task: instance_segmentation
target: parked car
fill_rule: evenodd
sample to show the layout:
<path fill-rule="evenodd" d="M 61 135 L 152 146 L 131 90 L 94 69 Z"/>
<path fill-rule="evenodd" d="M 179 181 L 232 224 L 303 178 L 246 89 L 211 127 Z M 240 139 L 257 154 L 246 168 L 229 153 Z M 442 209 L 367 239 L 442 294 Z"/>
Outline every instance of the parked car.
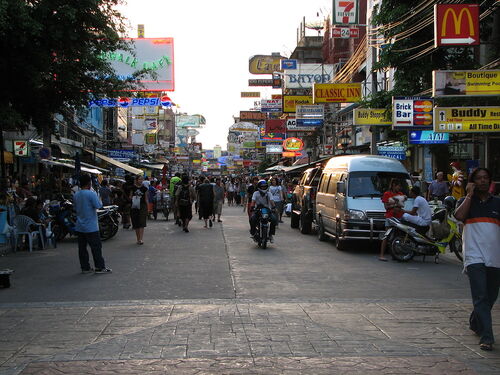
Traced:
<path fill-rule="evenodd" d="M 411 183 L 410 176 L 401 162 L 395 159 L 381 156 L 365 155 L 348 155 L 331 158 L 325 167 L 322 173 L 318 188 L 315 213 L 319 239 L 323 241 L 330 237 L 334 238 L 337 249 L 342 250 L 346 248 L 346 241 L 355 240 L 378 241 L 380 234 L 385 233 L 385 209 L 381 199 L 383 193 L 389 189 L 389 185 L 392 178 L 398 178 L 402 184 L 402 192 L 408 195 L 408 188 Z M 414 201 L 410 199 L 405 202 L 405 209 L 410 210 Z"/>
<path fill-rule="evenodd" d="M 310 168 L 304 171 L 298 183 L 293 192 L 292 197 L 291 228 L 300 228 L 301 233 L 306 234 L 310 233 L 312 228 L 313 222 L 315 215 L 315 201 L 318 184 L 321 176 L 322 168 L 320 167 L 313 168 Z"/>

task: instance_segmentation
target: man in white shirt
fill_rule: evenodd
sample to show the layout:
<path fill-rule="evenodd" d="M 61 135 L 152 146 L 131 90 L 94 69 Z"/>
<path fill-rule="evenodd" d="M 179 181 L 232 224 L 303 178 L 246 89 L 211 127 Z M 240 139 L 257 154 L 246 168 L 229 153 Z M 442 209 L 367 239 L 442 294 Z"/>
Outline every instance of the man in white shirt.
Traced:
<path fill-rule="evenodd" d="M 411 211 L 404 211 L 402 219 L 408 222 L 421 227 L 426 227 L 430 226 L 432 219 L 432 212 L 428 203 L 426 199 L 421 196 L 421 192 L 419 186 L 413 186 L 410 190 L 409 196 L 414 199 L 413 207 Z"/>

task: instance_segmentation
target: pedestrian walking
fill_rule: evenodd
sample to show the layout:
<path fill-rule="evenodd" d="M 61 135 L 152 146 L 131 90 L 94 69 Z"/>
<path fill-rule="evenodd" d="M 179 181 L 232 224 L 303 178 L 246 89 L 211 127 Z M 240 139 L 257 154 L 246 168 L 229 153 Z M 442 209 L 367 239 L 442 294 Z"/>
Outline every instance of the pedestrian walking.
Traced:
<path fill-rule="evenodd" d="M 241 205 L 245 208 L 246 203 L 246 197 L 247 183 L 247 179 L 244 177 L 242 177 L 239 184 L 239 192 Z"/>
<path fill-rule="evenodd" d="M 232 206 L 233 204 L 234 199 L 235 195 L 235 191 L 236 187 L 235 186 L 235 182 L 233 178 L 232 178 L 227 182 L 226 186 L 227 198 L 228 202 L 228 206 Z"/>
<path fill-rule="evenodd" d="M 405 195 L 401 191 L 401 183 L 399 179 L 393 178 L 390 182 L 390 189 L 384 193 L 381 199 L 384 204 L 386 211 L 385 215 L 386 221 L 386 228 L 388 224 L 388 219 L 392 217 L 401 218 L 404 212 L 394 201 L 392 198 L 396 196 L 401 196 Z M 387 261 L 387 258 L 385 258 L 385 252 L 387 244 L 387 238 L 384 238 L 381 243 L 379 259 L 381 261 Z"/>
<path fill-rule="evenodd" d="M 98 274 L 112 273 L 111 269 L 106 267 L 104 259 L 102 255 L 102 246 L 100 237 L 97 213 L 97 209 L 102 207 L 102 204 L 95 192 L 90 190 L 91 184 L 91 179 L 89 175 L 85 174 L 80 177 L 80 190 L 75 193 L 74 198 L 74 205 L 77 217 L 75 229 L 78 236 L 78 242 L 79 258 L 81 270 L 84 274 L 92 272 L 89 261 L 89 255 L 87 249 L 87 243 L 90 247 L 94 263 L 94 272 Z"/>
<path fill-rule="evenodd" d="M 181 184 L 176 193 L 176 204 L 178 208 L 179 219 L 181 222 L 184 232 L 188 233 L 189 231 L 188 227 L 189 223 L 192 218 L 192 204 L 196 197 L 196 193 L 194 189 L 191 185 L 188 176 L 184 175 L 181 180 Z"/>
<path fill-rule="evenodd" d="M 134 178 L 129 175 L 125 175 L 125 182 L 122 186 L 123 195 L 122 197 L 123 201 L 122 212 L 122 224 L 124 229 L 129 229 L 131 225 L 131 221 L 130 216 L 132 196 L 132 192 L 134 188 Z"/>
<path fill-rule="evenodd" d="M 279 223 L 283 223 L 282 218 L 283 211 L 284 207 L 284 202 L 285 198 L 283 189 L 280 183 L 276 177 L 271 178 L 271 186 L 269 187 L 269 191 L 275 204 L 275 208 L 277 215 Z"/>
<path fill-rule="evenodd" d="M 224 198 L 225 190 L 220 178 L 217 178 L 215 182 L 214 191 L 214 221 L 215 219 L 215 215 L 217 215 L 217 222 L 222 222 L 221 217 L 223 204 L 224 202 Z"/>
<path fill-rule="evenodd" d="M 492 179 L 491 172 L 485 168 L 477 168 L 470 176 L 470 180 L 466 187 L 466 196 L 459 201 L 455 216 L 459 220 L 465 223 L 463 234 L 464 267 L 469 279 L 473 305 L 473 310 L 469 319 L 469 328 L 475 332 L 480 338 L 480 349 L 490 351 L 494 342 L 491 311 L 498 296 L 500 284 L 500 253 L 499 249 L 500 237 L 500 197 L 491 195 L 489 189 Z"/>
<path fill-rule="evenodd" d="M 214 208 L 214 186 L 210 182 L 210 180 L 206 177 L 202 184 L 198 185 L 197 196 L 198 208 L 200 217 L 204 220 L 205 223 L 204 228 L 211 227 L 213 226 L 212 219 Z M 206 225 L 208 221 L 208 226 Z"/>
<path fill-rule="evenodd" d="M 432 181 L 428 189 L 428 193 L 427 200 L 437 199 L 438 200 L 443 201 L 447 194 L 449 194 L 449 190 L 448 183 L 444 179 L 444 173 L 440 171 L 436 173 L 436 179 Z"/>
<path fill-rule="evenodd" d="M 259 181 L 258 175 L 251 178 L 251 183 L 247 188 L 247 203 L 246 207 L 248 216 L 250 218 L 252 214 L 251 210 L 250 209 L 252 202 L 252 198 L 253 194 L 257 189 L 257 185 Z"/>
<path fill-rule="evenodd" d="M 137 244 L 143 245 L 144 227 L 145 229 L 148 215 L 148 189 L 143 183 L 144 181 L 142 176 L 138 175 L 135 179 L 135 183 L 134 188 L 132 195 L 132 201 L 130 213 L 132 223 L 132 227 L 136 233 Z"/>
<path fill-rule="evenodd" d="M 107 180 L 103 180 L 99 189 L 99 196 L 103 205 L 104 206 L 108 206 L 112 204 L 111 194 L 111 190 L 108 185 L 108 181 Z"/>

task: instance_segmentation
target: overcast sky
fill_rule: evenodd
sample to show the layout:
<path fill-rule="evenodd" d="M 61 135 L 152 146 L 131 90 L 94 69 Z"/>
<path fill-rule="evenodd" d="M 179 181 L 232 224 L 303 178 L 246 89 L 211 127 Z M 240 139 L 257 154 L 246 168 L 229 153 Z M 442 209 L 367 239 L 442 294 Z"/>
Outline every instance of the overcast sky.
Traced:
<path fill-rule="evenodd" d="M 126 6 L 120 8 L 124 16 L 128 18 L 131 24 L 130 37 L 137 37 L 137 24 L 145 24 L 145 37 L 174 37 L 175 91 L 170 94 L 171 99 L 181 107 L 177 111 L 204 115 L 207 121 L 206 128 L 201 130 L 197 140 L 203 143 L 203 148 L 211 148 L 218 143 L 226 150 L 227 130 L 234 123 L 233 116 L 237 116 L 240 110 L 249 110 L 253 105 L 255 98 L 241 99 L 241 91 L 260 91 L 263 98 L 270 98 L 271 94 L 280 92 L 262 87 L 248 87 L 248 78 L 271 78 L 271 75 L 253 75 L 248 72 L 249 58 L 254 55 L 267 55 L 273 52 L 281 52 L 282 56 L 289 57 L 296 45 L 297 33 L 302 17 L 306 16 L 306 24 L 324 18 L 331 13 L 332 0 L 171 0 L 127 0 Z M 315 31 L 309 30 L 306 35 L 318 35 Z"/>

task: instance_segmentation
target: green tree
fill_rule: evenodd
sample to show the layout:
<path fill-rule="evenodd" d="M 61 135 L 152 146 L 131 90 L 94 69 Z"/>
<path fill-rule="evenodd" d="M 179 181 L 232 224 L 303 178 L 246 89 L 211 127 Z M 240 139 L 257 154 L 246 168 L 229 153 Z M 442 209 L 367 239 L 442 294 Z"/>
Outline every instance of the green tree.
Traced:
<path fill-rule="evenodd" d="M 0 49 L 3 55 L 0 61 L 0 75 L 3 81 L 0 93 L 0 129 L 26 129 L 30 123 L 44 136 L 44 143 L 50 142 L 50 135 L 54 125 L 54 114 L 72 115 L 80 108 L 87 105 L 91 95 L 116 97 L 120 92 L 136 87 L 135 80 L 145 75 L 146 71 L 139 71 L 127 81 L 119 80 L 109 62 L 99 57 L 104 53 L 119 50 L 132 51 L 131 45 L 119 38 L 126 33 L 125 20 L 116 9 L 122 0 L 0 0 Z"/>

